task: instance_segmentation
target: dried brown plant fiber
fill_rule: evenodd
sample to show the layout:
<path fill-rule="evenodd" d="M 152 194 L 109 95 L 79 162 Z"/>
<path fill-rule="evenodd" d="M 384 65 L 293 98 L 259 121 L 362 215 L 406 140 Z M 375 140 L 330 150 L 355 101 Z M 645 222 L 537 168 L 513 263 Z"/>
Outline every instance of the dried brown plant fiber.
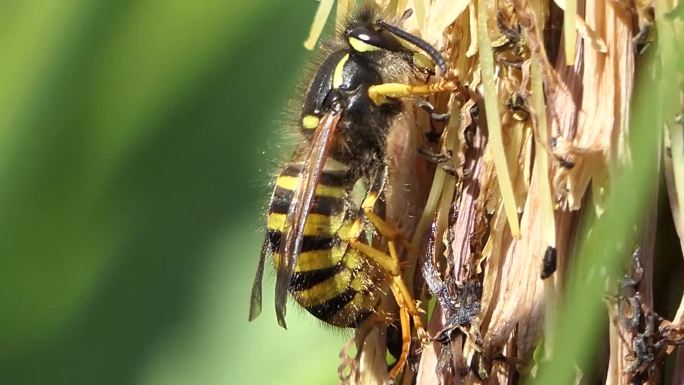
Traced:
<path fill-rule="evenodd" d="M 558 352 L 553 334 L 559 310 L 577 259 L 577 243 L 591 232 L 590 222 L 602 216 L 616 175 L 632 165 L 636 144 L 629 143 L 636 76 L 649 76 L 667 83 L 653 102 L 658 124 L 652 130 L 659 149 L 650 174 L 641 181 L 653 187 L 640 222 L 634 224 L 634 236 L 615 248 L 625 256 L 624 273 L 634 280 L 630 283 L 615 276 L 605 276 L 606 312 L 596 347 L 598 359 L 593 368 L 577 368 L 576 383 L 632 384 L 684 383 L 684 354 L 678 346 L 684 341 L 684 296 L 676 313 L 655 315 L 653 279 L 659 218 L 663 209 L 670 211 L 678 237 L 677 256 L 684 247 L 684 219 L 680 210 L 684 191 L 684 29 L 681 0 L 385 0 L 376 3 L 395 17 L 410 9 L 414 11 L 403 27 L 438 48 L 447 60 L 450 76 L 459 80 L 460 88 L 448 98 L 441 97 L 431 100 L 440 111 L 449 110 L 452 117 L 442 133 L 439 149 L 453 156 L 417 184 L 428 193 L 422 216 L 416 218 L 415 233 L 407 235 L 424 254 L 411 259 L 406 275 L 426 311 L 431 297 L 420 271 L 426 259 L 437 267 L 437 278 L 447 285 L 458 310 L 469 303 L 468 288 L 479 287 L 477 314 L 457 325 L 450 325 L 445 304 L 432 298 L 435 306 L 426 325 L 432 337 L 447 327 L 458 328 L 450 342 L 436 341 L 414 350 L 413 360 L 400 379 L 405 384 L 516 384 L 535 377 L 540 363 L 554 358 Z M 372 327 L 357 331 L 357 359 L 347 384 L 383 384 L 388 382 L 382 333 Z M 650 53 L 661 68 L 673 68 L 674 79 L 660 79 L 651 67 L 639 66 Z M 334 4 L 322 0 L 312 31 L 317 32 Z M 542 262 L 554 252 L 556 271 L 546 274 Z M 337 15 L 352 9 L 354 1 L 338 0 Z M 668 202 L 658 202 L 660 177 Z M 662 365 L 669 356 L 672 370 L 664 371 Z M 638 263 L 626 263 L 637 249 Z M 651 319 L 654 330 L 647 330 Z"/>

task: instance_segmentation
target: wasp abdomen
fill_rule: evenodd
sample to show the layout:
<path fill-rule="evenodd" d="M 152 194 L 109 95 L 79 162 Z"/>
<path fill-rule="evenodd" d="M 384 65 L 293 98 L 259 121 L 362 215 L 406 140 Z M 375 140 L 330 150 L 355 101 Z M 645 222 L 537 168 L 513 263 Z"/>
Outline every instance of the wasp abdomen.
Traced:
<path fill-rule="evenodd" d="M 356 209 L 352 207 L 349 197 L 357 178 L 353 177 L 349 167 L 338 161 L 329 158 L 324 167 L 317 187 L 309 214 L 306 219 L 301 253 L 297 257 L 289 290 L 297 302 L 319 319 L 337 326 L 354 327 L 371 313 L 377 303 L 376 296 L 371 294 L 373 282 L 369 274 L 374 269 L 369 269 L 368 262 L 345 242 L 345 236 L 356 219 Z M 279 251 L 288 210 L 295 192 L 301 181 L 302 164 L 293 163 L 284 167 L 276 181 L 276 185 L 269 205 L 267 244 L 265 251 L 272 253 L 277 269 L 280 258 Z"/>

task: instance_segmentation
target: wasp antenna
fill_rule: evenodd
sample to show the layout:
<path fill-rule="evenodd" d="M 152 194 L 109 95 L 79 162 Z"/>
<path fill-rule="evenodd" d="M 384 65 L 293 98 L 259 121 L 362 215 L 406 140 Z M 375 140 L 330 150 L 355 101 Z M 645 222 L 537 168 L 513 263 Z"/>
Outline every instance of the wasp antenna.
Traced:
<path fill-rule="evenodd" d="M 431 57 L 442 73 L 446 74 L 447 70 L 446 66 L 446 62 L 442 55 L 431 45 L 422 39 L 399 28 L 389 24 L 382 20 L 378 20 L 377 24 L 398 37 L 418 47 Z"/>

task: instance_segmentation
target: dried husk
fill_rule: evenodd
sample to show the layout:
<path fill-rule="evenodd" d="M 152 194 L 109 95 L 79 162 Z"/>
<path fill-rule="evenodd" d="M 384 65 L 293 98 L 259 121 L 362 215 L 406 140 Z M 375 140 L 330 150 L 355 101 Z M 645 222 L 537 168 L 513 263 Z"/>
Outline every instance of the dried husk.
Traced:
<path fill-rule="evenodd" d="M 462 87 L 448 99 L 433 100 L 440 110 L 450 109 L 452 117 L 443 134 L 440 149 L 454 153 L 447 166 L 457 171 L 455 178 L 438 166 L 434 174 L 419 178 L 427 205 L 414 224 L 413 245 L 433 239 L 433 249 L 423 254 L 441 268 L 441 279 L 457 288 L 477 280 L 481 284 L 480 311 L 448 344 L 435 341 L 422 347 L 415 373 L 408 368 L 402 383 L 433 384 L 521 383 L 526 376 L 534 378 L 539 362 L 555 357 L 554 325 L 576 258 L 576 243 L 586 235 L 588 220 L 601 217 L 615 176 L 631 164 L 630 117 L 639 53 L 635 51 L 635 38 L 682 5 L 679 1 L 562 0 L 377 0 L 397 16 L 410 7 L 414 11 L 404 27 L 437 47 L 449 62 L 449 76 L 458 78 Z M 663 167 L 655 167 L 646 183 L 655 186 L 640 223 L 635 223 L 634 241 L 628 240 L 621 248 L 629 254 L 638 246 L 644 272 L 639 283 L 640 311 L 653 312 L 652 287 L 659 175 L 665 175 L 669 204 L 683 251 L 684 221 L 680 210 L 684 187 L 684 117 L 671 107 L 655 111 L 665 118 L 655 130 L 663 129 Z M 597 349 L 602 351 L 596 373 L 586 373 L 577 368 L 576 381 L 627 385 L 635 380 L 630 368 L 635 359 L 634 342 L 641 330 L 628 327 L 615 277 L 606 277 L 606 292 L 607 297 L 605 333 Z M 385 344 L 374 330 L 375 345 L 358 344 L 360 365 L 353 384 L 373 384 L 387 382 L 385 360 L 379 358 L 378 346 Z M 671 47 L 662 47 L 662 67 L 682 53 L 684 30 L 682 19 L 671 16 L 662 29 L 673 36 Z M 642 383 L 682 383 L 684 379 L 684 351 L 677 351 L 673 378 L 665 379 L 656 365 Z M 662 323 L 671 339 L 684 341 L 684 296 L 677 313 Z M 449 325 L 442 304 L 438 302 L 427 325 L 432 337 Z M 557 251 L 557 270 L 548 278 L 542 281 L 542 260 L 550 247 Z M 508 31 L 520 28 L 519 41 L 503 47 L 492 45 Z M 509 100 L 519 95 L 528 117 L 520 119 Z M 416 278 L 416 294 L 427 293 L 418 274 L 411 268 L 406 280 Z M 669 91 L 684 87 L 684 71 L 680 68 Z M 678 93 L 679 101 L 668 106 L 684 106 L 684 91 Z M 667 354 L 674 353 L 676 343 L 668 344 Z"/>

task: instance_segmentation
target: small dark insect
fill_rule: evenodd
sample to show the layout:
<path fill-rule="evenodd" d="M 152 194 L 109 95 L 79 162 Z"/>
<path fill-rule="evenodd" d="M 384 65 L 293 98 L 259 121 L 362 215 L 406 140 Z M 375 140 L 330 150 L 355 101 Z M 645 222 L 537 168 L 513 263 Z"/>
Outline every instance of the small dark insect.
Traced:
<path fill-rule="evenodd" d="M 433 339 L 441 343 L 445 344 L 453 340 L 456 332 L 460 330 L 465 334 L 469 334 L 466 328 L 480 311 L 480 306 L 481 286 L 479 282 L 474 281 L 466 284 L 460 287 L 457 287 L 456 294 L 447 298 L 441 297 L 437 297 L 444 312 L 447 321 L 445 328 L 440 331 Z M 480 341 L 475 341 L 477 345 Z"/>
<path fill-rule="evenodd" d="M 655 20 L 655 15 L 652 3 L 650 5 L 646 4 L 641 4 L 644 2 L 635 2 L 637 18 L 639 26 L 639 30 L 636 36 L 633 38 L 633 42 L 635 50 L 638 54 L 643 54 L 650 45 L 652 39 L 651 34 Z"/>
<path fill-rule="evenodd" d="M 506 105 L 510 112 L 513 118 L 518 121 L 526 121 L 529 117 L 529 112 L 526 107 L 525 98 L 518 92 L 514 92 L 506 101 Z"/>
<path fill-rule="evenodd" d="M 540 277 L 543 280 L 548 278 L 556 271 L 557 267 L 557 252 L 556 247 L 548 246 L 544 254 L 542 261 L 542 267 Z"/>
<path fill-rule="evenodd" d="M 525 47 L 524 41 L 522 38 L 522 30 L 519 24 L 515 24 L 510 27 L 506 22 L 504 13 L 500 11 L 497 14 L 497 27 L 502 32 L 501 36 L 492 42 L 492 48 L 497 51 L 513 50 L 516 56 L 520 56 Z"/>
<path fill-rule="evenodd" d="M 627 329 L 638 333 L 640 322 L 644 315 L 642 310 L 641 299 L 641 295 L 639 291 L 639 286 L 644 274 L 644 270 L 640 261 L 640 248 L 636 248 L 632 256 L 630 273 L 624 276 L 620 282 L 621 296 L 626 302 L 626 304 L 621 304 L 621 309 L 620 314 L 624 316 L 629 313 L 628 322 L 626 326 Z M 628 310 L 625 305 L 629 305 Z"/>
<path fill-rule="evenodd" d="M 443 280 L 432 257 L 423 258 L 421 269 L 422 274 L 431 295 L 435 297 L 439 303 L 446 320 L 446 327 L 436 335 L 433 339 L 444 344 L 452 340 L 455 331 L 469 324 L 474 317 L 479 313 L 480 309 L 481 285 L 476 279 L 461 286 L 457 286 L 455 290 L 451 290 L 448 284 Z M 432 238 L 429 247 L 434 248 L 434 241 Z M 434 254 L 432 251 L 426 254 Z M 435 225 L 433 223 L 433 233 Z"/>
<path fill-rule="evenodd" d="M 575 167 L 575 163 L 573 161 L 569 160 L 567 154 L 560 150 L 560 142 L 565 142 L 565 139 L 558 137 L 551 137 L 551 150 L 553 155 L 555 159 L 559 162 L 560 166 L 566 169 L 571 169 Z"/>
<path fill-rule="evenodd" d="M 625 371 L 630 377 L 630 383 L 635 384 L 642 384 L 654 375 L 656 365 L 655 364 L 658 353 L 662 350 L 662 341 L 656 341 L 656 328 L 655 324 L 657 316 L 651 313 L 644 316 L 644 330 L 636 334 L 632 340 L 633 362 Z"/>
<path fill-rule="evenodd" d="M 496 62 L 505 66 L 517 69 L 520 69 L 527 56 L 529 56 L 529 50 L 522 33 L 522 28 L 514 19 L 511 15 L 506 16 L 506 12 L 500 11 L 497 14 L 497 28 L 501 31 L 501 35 L 492 42 L 492 47 L 496 55 Z"/>
<path fill-rule="evenodd" d="M 480 313 L 480 300 L 482 293 L 480 281 L 475 277 L 470 281 L 462 285 L 457 285 L 449 275 L 443 280 L 433 258 L 435 254 L 435 240 L 436 224 L 433 223 L 427 245 L 428 249 L 421 265 L 421 272 L 431 295 L 435 297 L 441 308 L 445 321 L 445 327 L 436 334 L 432 339 L 442 345 L 438 359 L 437 370 L 444 375 L 452 373 L 456 369 L 453 364 L 453 355 L 449 346 L 459 332 L 470 337 L 475 346 L 482 346 L 482 339 L 478 332 L 470 333 L 468 327 L 472 321 Z M 483 357 L 477 352 L 476 356 L 477 363 L 470 368 L 479 376 L 483 373 L 489 373 L 481 367 Z M 468 371 L 467 365 L 463 365 L 462 369 Z M 450 214 L 455 216 L 455 209 Z"/>
<path fill-rule="evenodd" d="M 633 254 L 630 272 L 620 282 L 621 292 L 618 296 L 618 310 L 623 328 L 631 334 L 631 341 L 625 341 L 631 347 L 631 353 L 627 358 L 632 363 L 624 370 L 630 384 L 641 384 L 651 381 L 657 381 L 658 372 L 657 368 L 662 364 L 668 352 L 668 347 L 678 345 L 683 342 L 678 336 L 678 327 L 665 320 L 656 313 L 646 307 L 642 301 L 640 286 L 644 273 L 640 260 L 640 250 L 638 247 Z"/>
<path fill-rule="evenodd" d="M 469 110 L 471 120 L 471 124 L 466 127 L 463 134 L 465 141 L 465 143 L 468 148 L 472 148 L 473 146 L 477 129 L 477 123 L 479 116 L 480 111 L 478 105 L 474 104 Z"/>

